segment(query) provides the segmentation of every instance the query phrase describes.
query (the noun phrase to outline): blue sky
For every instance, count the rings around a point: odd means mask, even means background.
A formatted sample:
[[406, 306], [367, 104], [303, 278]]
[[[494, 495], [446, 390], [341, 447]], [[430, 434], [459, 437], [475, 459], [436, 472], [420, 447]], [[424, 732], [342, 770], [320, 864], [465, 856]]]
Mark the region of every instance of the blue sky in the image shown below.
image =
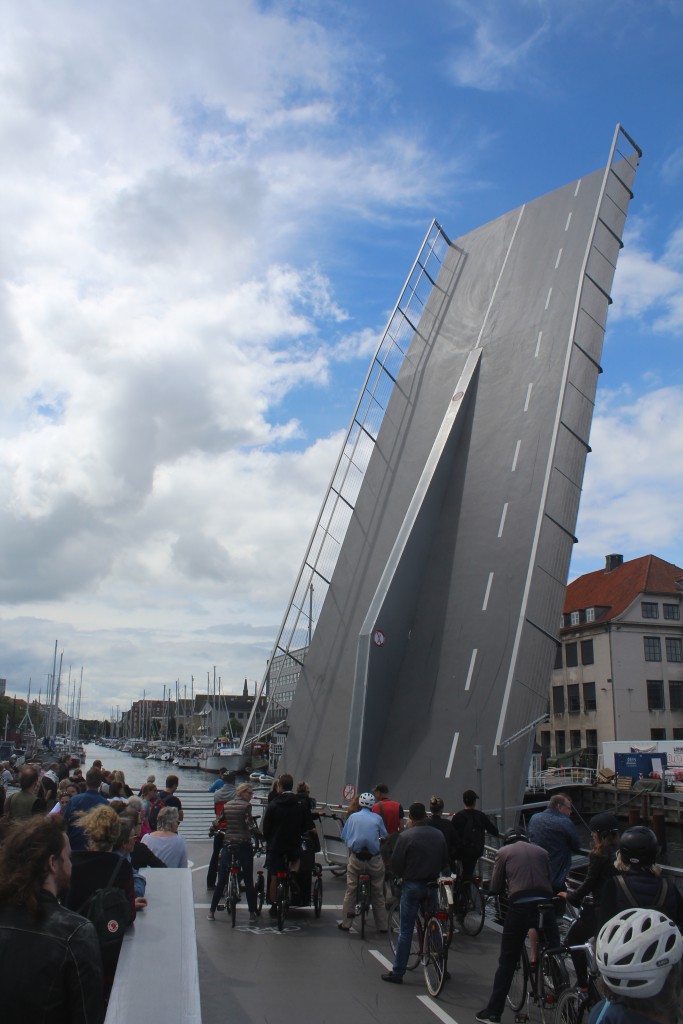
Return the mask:
[[12, 694], [44, 689], [55, 638], [73, 672], [84, 670], [84, 710], [95, 715], [173, 683], [202, 683], [215, 664], [226, 691], [260, 677], [370, 358], [432, 217], [454, 238], [605, 163], [617, 120], [644, 150], [613, 293], [572, 575], [596, 569], [610, 550], [631, 558], [650, 551], [681, 565], [683, 426], [683, 107], [681, 61], [683, 11], [679, 3], [579, 0], [569, 6], [543, 0], [305, 3], [204, 0], [200, 3], [58, 0], [48, 6], [29, 0], [6, 10], [0, 47], [0, 217], [0, 367], [0, 673]]

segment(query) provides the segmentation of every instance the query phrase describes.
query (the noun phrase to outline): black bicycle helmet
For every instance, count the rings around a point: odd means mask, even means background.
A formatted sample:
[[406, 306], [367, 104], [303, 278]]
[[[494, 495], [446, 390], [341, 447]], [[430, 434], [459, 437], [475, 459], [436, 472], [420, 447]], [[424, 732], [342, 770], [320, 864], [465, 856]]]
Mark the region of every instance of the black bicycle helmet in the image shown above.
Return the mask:
[[625, 863], [636, 866], [649, 866], [655, 863], [659, 849], [659, 845], [655, 834], [650, 828], [643, 826], [633, 826], [625, 831], [621, 836], [619, 842], [619, 851], [622, 859]]
[[527, 842], [529, 841], [527, 831], [520, 826], [512, 826], [505, 831], [504, 838], [504, 845], [509, 845], [520, 841]]
[[589, 821], [588, 826], [590, 831], [597, 833], [599, 837], [603, 838], [612, 833], [618, 832], [620, 828], [619, 822], [616, 816], [609, 812], [602, 812], [593, 816]]

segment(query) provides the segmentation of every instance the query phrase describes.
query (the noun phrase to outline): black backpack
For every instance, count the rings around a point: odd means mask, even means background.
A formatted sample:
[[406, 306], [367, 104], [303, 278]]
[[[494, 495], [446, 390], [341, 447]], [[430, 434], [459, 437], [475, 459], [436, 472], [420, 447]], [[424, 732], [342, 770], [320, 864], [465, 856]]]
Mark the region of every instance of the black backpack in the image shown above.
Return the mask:
[[468, 811], [464, 826], [458, 834], [458, 855], [461, 856], [479, 857], [483, 851], [485, 846], [485, 829], [483, 824], [476, 813], [469, 813]]
[[114, 951], [121, 945], [125, 931], [131, 919], [131, 908], [129, 898], [123, 890], [113, 885], [124, 858], [120, 858], [106, 886], [93, 892], [77, 912], [92, 922], [95, 928], [104, 960], [108, 951]]

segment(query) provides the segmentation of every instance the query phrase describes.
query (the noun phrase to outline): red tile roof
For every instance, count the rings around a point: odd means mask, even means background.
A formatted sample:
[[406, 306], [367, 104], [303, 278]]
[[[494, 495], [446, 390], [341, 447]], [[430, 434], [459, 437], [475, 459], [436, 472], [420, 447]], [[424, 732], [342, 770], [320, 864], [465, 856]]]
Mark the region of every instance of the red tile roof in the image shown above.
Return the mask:
[[[565, 598], [564, 614], [594, 606], [596, 610], [596, 621], [608, 621], [622, 612], [642, 593], [680, 596], [683, 583], [683, 569], [651, 554], [621, 564], [610, 572], [603, 569], [581, 576], [568, 585]], [[608, 609], [600, 616], [597, 611], [601, 607]]]

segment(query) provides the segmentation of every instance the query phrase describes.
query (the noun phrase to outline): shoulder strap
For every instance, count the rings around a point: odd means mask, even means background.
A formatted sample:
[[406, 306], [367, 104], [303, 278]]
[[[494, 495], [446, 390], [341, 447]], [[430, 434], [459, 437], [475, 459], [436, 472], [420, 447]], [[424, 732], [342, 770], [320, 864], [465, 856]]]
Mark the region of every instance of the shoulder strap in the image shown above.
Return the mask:
[[[118, 861], [107, 884], [104, 888], [111, 888], [121, 867], [124, 858], [116, 856]], [[96, 894], [94, 893], [101, 890], [95, 890], [90, 893], [84, 903], [75, 912], [82, 915], [91, 898]]]
[[663, 910], [667, 901], [669, 893], [669, 887], [667, 879], [661, 877], [660, 881], [661, 883], [658, 898], [656, 903], [654, 909]]
[[609, 1009], [611, 1005], [609, 1000], [605, 999], [604, 1004], [600, 1013], [595, 1022], [595, 1024], [601, 1024], [603, 1018]]
[[619, 874], [616, 877], [616, 883], [621, 889], [630, 906], [635, 908], [638, 907], [638, 903], [634, 898], [628, 885], [623, 875]]

